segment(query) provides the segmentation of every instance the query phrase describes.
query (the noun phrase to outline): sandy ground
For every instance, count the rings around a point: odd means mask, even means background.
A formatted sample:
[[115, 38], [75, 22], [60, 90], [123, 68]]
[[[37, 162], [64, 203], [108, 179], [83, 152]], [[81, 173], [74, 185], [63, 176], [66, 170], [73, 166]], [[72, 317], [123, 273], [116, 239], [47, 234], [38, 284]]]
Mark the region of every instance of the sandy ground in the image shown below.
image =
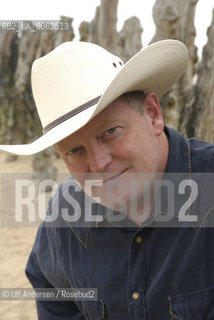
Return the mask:
[[[34, 241], [37, 229], [37, 227], [2, 227], [1, 225], [0, 232], [0, 288], [30, 288], [31, 286], [26, 277], [24, 272], [26, 263]], [[0, 320], [33, 320], [37, 319], [35, 303], [34, 301], [4, 301], [0, 300]], [[31, 172], [32, 168], [32, 157], [21, 157], [17, 160], [13, 162], [6, 162], [6, 154], [0, 152], [0, 173], [25, 172]], [[60, 172], [65, 172], [66, 170], [61, 160], [59, 158], [56, 162]], [[1, 188], [5, 188], [5, 184], [1, 183]], [[8, 210], [10, 210], [10, 206], [8, 204]], [[2, 215], [2, 209], [1, 211], [1, 217]]]

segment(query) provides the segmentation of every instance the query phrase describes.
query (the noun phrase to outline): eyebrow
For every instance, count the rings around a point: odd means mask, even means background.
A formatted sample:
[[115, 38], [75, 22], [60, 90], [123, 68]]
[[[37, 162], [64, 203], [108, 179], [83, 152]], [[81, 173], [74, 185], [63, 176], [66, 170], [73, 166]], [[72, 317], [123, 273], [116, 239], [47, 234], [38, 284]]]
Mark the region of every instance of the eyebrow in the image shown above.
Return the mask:
[[[102, 130], [106, 127], [107, 127], [111, 124], [112, 128], [116, 122], [118, 125], [118, 122], [122, 123], [126, 122], [119, 119], [118, 120], [108, 119], [106, 122], [104, 119], [104, 123], [103, 123], [96, 127], [96, 124], [94, 130], [97, 132]], [[72, 138], [71, 141], [65, 142], [66, 146], [64, 146], [64, 142], [62, 146], [60, 146], [60, 151], [65, 153], [68, 152], [68, 148], [70, 150], [79, 146], [78, 141], [75, 144], [75, 140], [74, 142]], [[62, 142], [61, 140], [60, 142]], [[69, 147], [68, 145], [69, 143]]]
[[108, 121], [107, 121], [103, 124], [97, 127], [98, 128], [94, 129], [98, 131], [101, 130], [107, 126], [111, 124], [112, 125], [114, 125], [115, 122], [115, 124], [119, 122], [122, 123], [124, 123], [124, 121], [118, 119], [118, 120], [109, 119]]
[[58, 151], [64, 153], [69, 151], [66, 150], [76, 148], [72, 146], [72, 142], [71, 144], [71, 148], [70, 146], [68, 148], [68, 143], [70, 145], [69, 142], [64, 143], [66, 144], [65, 146], [63, 142], [63, 144], [57, 147], [57, 149]]

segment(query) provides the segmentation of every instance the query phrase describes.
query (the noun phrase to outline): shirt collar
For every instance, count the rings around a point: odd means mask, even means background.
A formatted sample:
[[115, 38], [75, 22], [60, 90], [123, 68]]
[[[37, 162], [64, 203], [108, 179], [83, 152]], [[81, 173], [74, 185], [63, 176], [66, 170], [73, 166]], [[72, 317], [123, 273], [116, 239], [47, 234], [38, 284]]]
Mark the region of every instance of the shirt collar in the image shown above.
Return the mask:
[[169, 141], [169, 154], [165, 172], [183, 172], [181, 173], [187, 172], [190, 170], [189, 166], [189, 162], [188, 145], [185, 138], [177, 131], [173, 128], [169, 128], [165, 126], [164, 131]]

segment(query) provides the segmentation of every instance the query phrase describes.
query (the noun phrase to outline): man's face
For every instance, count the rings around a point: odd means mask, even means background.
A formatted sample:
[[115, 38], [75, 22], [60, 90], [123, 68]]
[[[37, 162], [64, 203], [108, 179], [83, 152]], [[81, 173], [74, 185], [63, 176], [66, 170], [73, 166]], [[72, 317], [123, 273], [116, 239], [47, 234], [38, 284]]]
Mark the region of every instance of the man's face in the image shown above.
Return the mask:
[[[94, 196], [99, 196], [102, 198], [101, 203], [105, 205], [107, 200], [103, 194], [104, 190], [112, 193], [111, 197], [120, 199], [122, 192], [126, 202], [130, 201], [130, 181], [137, 179], [142, 182], [142, 174], [146, 174], [150, 173], [154, 180], [154, 174], [164, 171], [168, 155], [168, 150], [166, 144], [166, 138], [163, 132], [164, 125], [162, 115], [157, 97], [151, 93], [146, 96], [144, 104], [144, 111], [143, 116], [130, 106], [126, 100], [119, 98], [108, 106], [93, 119], [81, 129], [61, 141], [56, 145], [59, 152], [66, 164], [71, 174], [80, 184], [82, 189], [87, 192], [85, 185], [85, 180], [94, 178], [102, 180], [102, 187], [98, 186], [93, 189], [95, 193]], [[138, 184], [135, 194], [137, 199], [142, 195], [142, 191]], [[111, 207], [118, 210], [118, 204]]]

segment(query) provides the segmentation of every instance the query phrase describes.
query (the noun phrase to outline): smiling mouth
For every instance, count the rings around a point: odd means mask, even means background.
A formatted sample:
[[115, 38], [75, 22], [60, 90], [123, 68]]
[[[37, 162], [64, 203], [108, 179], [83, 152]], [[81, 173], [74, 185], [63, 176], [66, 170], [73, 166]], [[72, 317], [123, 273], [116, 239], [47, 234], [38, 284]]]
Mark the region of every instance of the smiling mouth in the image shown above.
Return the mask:
[[121, 172], [113, 176], [103, 180], [103, 183], [105, 183], [109, 181], [113, 180], [120, 176], [128, 170], [129, 169], [126, 169]]

